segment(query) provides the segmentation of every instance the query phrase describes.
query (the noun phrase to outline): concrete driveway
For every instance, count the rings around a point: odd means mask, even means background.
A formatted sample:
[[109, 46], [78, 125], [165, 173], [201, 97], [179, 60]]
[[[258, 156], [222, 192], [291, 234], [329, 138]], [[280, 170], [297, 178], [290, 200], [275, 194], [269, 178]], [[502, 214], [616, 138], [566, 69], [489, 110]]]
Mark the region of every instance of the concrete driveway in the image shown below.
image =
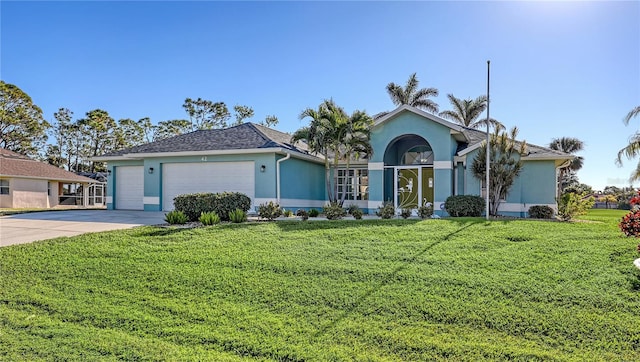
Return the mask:
[[154, 212], [111, 210], [67, 210], [61, 211], [38, 212], [5, 216], [0, 217], [0, 246], [19, 244], [65, 236], [73, 236], [86, 233], [129, 228], [144, 225], [155, 225], [164, 223], [164, 212]]

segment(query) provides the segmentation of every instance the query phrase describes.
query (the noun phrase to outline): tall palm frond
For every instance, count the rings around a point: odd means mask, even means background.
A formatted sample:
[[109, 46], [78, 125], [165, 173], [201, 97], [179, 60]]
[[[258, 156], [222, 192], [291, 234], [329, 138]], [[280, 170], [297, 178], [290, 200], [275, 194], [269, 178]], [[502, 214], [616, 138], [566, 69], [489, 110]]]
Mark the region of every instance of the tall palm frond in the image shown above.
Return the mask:
[[625, 124], [627, 126], [631, 119], [640, 115], [640, 106], [637, 106], [628, 113], [623, 120]]
[[397, 106], [404, 105], [408, 105], [434, 113], [437, 113], [438, 109], [438, 105], [428, 97], [437, 97], [439, 93], [436, 88], [418, 88], [419, 84], [416, 73], [412, 73], [407, 81], [404, 87], [398, 85], [393, 82], [389, 83], [386, 88], [389, 95], [393, 103]]
[[[453, 109], [444, 111], [439, 113], [439, 116], [448, 119], [466, 127], [476, 129], [482, 126], [486, 126], [487, 121], [486, 118], [480, 118], [480, 117], [487, 107], [487, 98], [484, 94], [474, 99], [461, 99], [456, 97], [452, 94], [447, 95]], [[503, 130], [506, 128], [500, 122], [492, 118], [489, 118], [490, 126], [497, 130]]]
[[569, 167], [572, 171], [577, 171], [583, 167], [584, 159], [580, 156], [575, 156], [575, 153], [582, 151], [584, 148], [584, 143], [580, 140], [576, 138], [568, 137], [563, 137], [559, 138], [555, 138], [550, 142], [549, 147], [554, 150], [563, 152], [574, 155], [574, 156]]

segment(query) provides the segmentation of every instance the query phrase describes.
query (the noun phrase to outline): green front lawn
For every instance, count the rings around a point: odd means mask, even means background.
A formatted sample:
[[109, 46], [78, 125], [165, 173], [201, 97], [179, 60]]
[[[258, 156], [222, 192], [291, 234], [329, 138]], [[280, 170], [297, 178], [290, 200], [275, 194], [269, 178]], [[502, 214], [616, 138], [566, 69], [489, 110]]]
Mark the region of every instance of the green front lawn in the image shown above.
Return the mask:
[[566, 223], [520, 220], [486, 222], [482, 219], [469, 219], [253, 223], [194, 229], [172, 229], [148, 227], [0, 248], [0, 360], [126, 359], [131, 360], [238, 360], [245, 359], [290, 361], [319, 360], [531, 360], [640, 360], [640, 272], [632, 266], [638, 240], [624, 238], [615, 224], [625, 212], [596, 209], [587, 216], [588, 222]]

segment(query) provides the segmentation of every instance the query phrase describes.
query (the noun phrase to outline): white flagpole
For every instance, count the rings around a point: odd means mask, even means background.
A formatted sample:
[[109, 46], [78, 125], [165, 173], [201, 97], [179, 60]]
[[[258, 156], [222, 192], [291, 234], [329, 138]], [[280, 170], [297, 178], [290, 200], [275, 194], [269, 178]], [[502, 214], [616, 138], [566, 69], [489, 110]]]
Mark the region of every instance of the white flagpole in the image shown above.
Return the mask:
[[490, 211], [489, 202], [489, 189], [490, 179], [489, 175], [490, 169], [490, 141], [489, 120], [490, 118], [489, 113], [489, 109], [490, 103], [489, 99], [490, 67], [490, 59], [487, 62], [487, 103], [486, 134], [486, 188], [486, 219], [489, 220], [489, 209]]

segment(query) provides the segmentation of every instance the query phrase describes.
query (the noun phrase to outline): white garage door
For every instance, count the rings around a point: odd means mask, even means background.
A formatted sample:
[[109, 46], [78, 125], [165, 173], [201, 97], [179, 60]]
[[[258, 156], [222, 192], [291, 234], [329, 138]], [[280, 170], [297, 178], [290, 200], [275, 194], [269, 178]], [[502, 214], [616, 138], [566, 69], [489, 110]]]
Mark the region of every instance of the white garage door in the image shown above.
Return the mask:
[[134, 210], [143, 210], [144, 208], [143, 200], [144, 190], [144, 171], [143, 166], [116, 166], [115, 199], [115, 209]]
[[162, 184], [163, 210], [168, 211], [174, 209], [173, 200], [177, 195], [184, 194], [206, 192], [216, 193], [228, 191], [233, 192], [240, 192], [245, 194], [253, 200], [255, 191], [254, 173], [255, 168], [253, 160], [248, 162], [220, 162], [186, 163], [173, 163], [163, 164], [162, 169]]

